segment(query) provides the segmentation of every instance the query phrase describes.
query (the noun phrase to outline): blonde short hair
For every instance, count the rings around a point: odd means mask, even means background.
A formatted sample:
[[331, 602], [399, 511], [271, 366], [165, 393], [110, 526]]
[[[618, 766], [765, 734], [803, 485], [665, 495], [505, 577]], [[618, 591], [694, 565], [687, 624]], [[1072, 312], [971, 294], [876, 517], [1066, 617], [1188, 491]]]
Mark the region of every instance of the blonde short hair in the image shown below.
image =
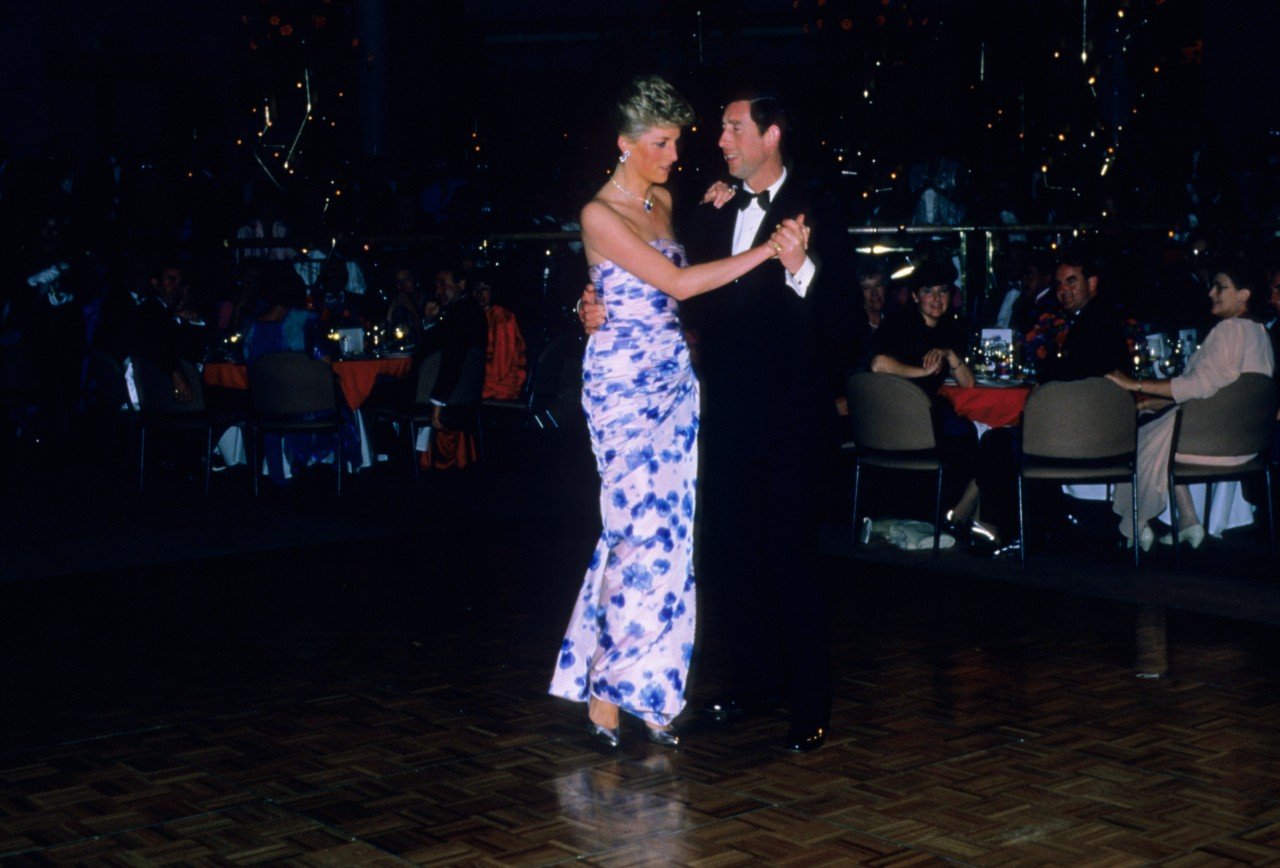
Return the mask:
[[658, 126], [668, 126], [683, 127], [691, 124], [695, 118], [692, 107], [667, 81], [656, 75], [635, 77], [623, 91], [614, 107], [613, 118], [617, 134], [632, 140], [638, 139], [646, 130]]

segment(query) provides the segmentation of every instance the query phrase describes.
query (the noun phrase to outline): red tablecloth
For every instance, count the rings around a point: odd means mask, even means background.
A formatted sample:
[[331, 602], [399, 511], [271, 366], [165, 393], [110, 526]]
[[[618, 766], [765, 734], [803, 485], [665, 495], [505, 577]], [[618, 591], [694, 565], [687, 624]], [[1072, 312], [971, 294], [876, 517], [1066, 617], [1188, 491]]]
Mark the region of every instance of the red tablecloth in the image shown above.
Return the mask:
[[961, 417], [993, 427], [1001, 427], [1019, 424], [1025, 404], [1032, 387], [1025, 386], [1009, 387], [981, 387], [964, 388], [954, 385], [942, 385], [940, 393], [951, 401], [957, 412]]
[[[367, 400], [379, 375], [384, 374], [395, 377], [408, 376], [413, 359], [406, 357], [341, 361], [334, 362], [332, 366], [348, 406], [353, 410], [357, 409]], [[248, 375], [246, 366], [227, 362], [206, 363], [202, 376], [206, 384], [236, 389], [248, 389]]]

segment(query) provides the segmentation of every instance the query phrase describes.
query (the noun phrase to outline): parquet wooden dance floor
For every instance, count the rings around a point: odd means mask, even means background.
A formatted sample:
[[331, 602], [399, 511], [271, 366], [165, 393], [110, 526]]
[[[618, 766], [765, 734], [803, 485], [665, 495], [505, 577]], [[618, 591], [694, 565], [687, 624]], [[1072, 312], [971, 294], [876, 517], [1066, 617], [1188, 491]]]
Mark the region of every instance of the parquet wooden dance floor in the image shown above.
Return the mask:
[[[647, 744], [633, 727], [613, 755], [586, 740], [581, 709], [544, 694], [555, 652], [591, 541], [591, 527], [574, 528], [560, 515], [501, 526], [441, 526], [412, 538], [335, 544], [77, 578], [17, 583], [1, 589], [6, 667], [0, 749], [0, 859], [13, 864], [547, 865], [958, 864], [1187, 865], [1280, 863], [1280, 700], [1275, 629], [1170, 612], [1168, 674], [1158, 679], [1135, 678], [1134, 606], [1027, 588], [965, 582], [833, 558], [826, 560], [837, 682], [831, 741], [819, 752], [796, 757], [777, 749], [786, 721], [770, 713], [722, 730], [689, 720], [685, 746], [675, 753]], [[717, 689], [714, 647], [695, 661], [692, 705]]]

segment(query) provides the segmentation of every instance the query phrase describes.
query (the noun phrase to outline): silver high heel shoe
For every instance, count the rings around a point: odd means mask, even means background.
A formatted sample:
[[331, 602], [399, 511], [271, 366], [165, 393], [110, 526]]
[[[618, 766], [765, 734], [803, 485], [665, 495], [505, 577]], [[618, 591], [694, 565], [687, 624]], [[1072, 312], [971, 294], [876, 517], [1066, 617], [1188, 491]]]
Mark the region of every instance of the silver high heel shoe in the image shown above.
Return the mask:
[[589, 720], [587, 730], [590, 737], [597, 742], [610, 749], [615, 749], [619, 747], [620, 741], [620, 727], [610, 728], [601, 726]]
[[647, 739], [652, 743], [661, 746], [674, 749], [679, 747], [681, 740], [679, 734], [671, 727], [660, 729], [646, 725], [645, 728]]

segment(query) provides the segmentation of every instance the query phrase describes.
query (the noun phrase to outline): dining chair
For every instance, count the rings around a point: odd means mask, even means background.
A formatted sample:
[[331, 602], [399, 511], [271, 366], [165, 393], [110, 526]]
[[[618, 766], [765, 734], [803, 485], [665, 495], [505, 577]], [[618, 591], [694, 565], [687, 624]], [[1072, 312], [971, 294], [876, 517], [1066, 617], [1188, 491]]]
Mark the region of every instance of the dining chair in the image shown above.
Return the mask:
[[180, 369], [192, 391], [190, 400], [182, 403], [175, 397], [172, 376], [153, 360], [136, 356], [131, 359], [139, 403], [138, 426], [138, 492], [143, 493], [145, 486], [147, 433], [151, 431], [203, 431], [205, 435], [204, 460], [204, 489], [207, 494], [210, 487], [214, 419], [206, 408], [200, 374], [191, 363], [179, 360]]
[[1021, 565], [1025, 567], [1027, 544], [1025, 525], [1024, 484], [1029, 479], [1076, 483], [1128, 481], [1133, 484], [1133, 558], [1135, 567], [1139, 562], [1137, 507], [1137, 471], [1136, 448], [1137, 415], [1134, 402], [1130, 394], [1101, 376], [1075, 381], [1050, 382], [1034, 389], [1028, 397], [1023, 416], [1023, 439], [1017, 477], [1018, 521]]
[[342, 491], [343, 459], [341, 428], [343, 419], [339, 409], [337, 384], [331, 367], [326, 361], [314, 359], [304, 352], [286, 351], [263, 354], [248, 366], [250, 402], [249, 435], [251, 472], [254, 496], [258, 495], [265, 434], [333, 433], [336, 441], [335, 462], [336, 488], [339, 497]]
[[849, 412], [854, 439], [843, 447], [853, 454], [855, 466], [851, 516], [854, 545], [858, 543], [858, 509], [862, 473], [864, 466], [888, 470], [935, 473], [936, 479], [933, 557], [940, 554], [943, 482], [946, 467], [936, 441], [932, 406], [929, 395], [909, 380], [893, 374], [862, 372], [851, 375], [847, 384]]
[[[1238, 379], [1207, 398], [1191, 399], [1181, 403], [1175, 420], [1168, 471], [1168, 477], [1176, 568], [1180, 568], [1181, 545], [1176, 530], [1180, 524], [1176, 497], [1172, 496], [1175, 484], [1206, 483], [1204, 519], [1207, 524], [1212, 504], [1213, 484], [1222, 481], [1239, 480], [1260, 473], [1265, 483], [1264, 506], [1268, 536], [1269, 557], [1274, 561], [1277, 556], [1276, 539], [1272, 513], [1272, 469], [1268, 459], [1277, 404], [1275, 385], [1272, 377], [1258, 373], [1244, 373]], [[1244, 463], [1226, 466], [1196, 462], [1192, 459], [1177, 460], [1177, 454], [1209, 457], [1254, 456]]]
[[[556, 414], [562, 411], [559, 405], [562, 391], [562, 381], [573, 373], [566, 373], [569, 356], [581, 351], [579, 336], [571, 334], [563, 334], [548, 341], [528, 366], [525, 388], [517, 399], [485, 399], [482, 404], [482, 414], [490, 419], [506, 416], [513, 416], [542, 430], [560, 428], [560, 422]], [[574, 382], [575, 387], [580, 383], [580, 379]]]
[[[419, 464], [414, 447], [421, 431], [428, 430], [427, 452], [431, 443], [431, 422], [435, 408], [431, 400], [441, 364], [442, 354], [438, 350], [425, 358], [419, 364], [416, 376], [416, 387], [412, 403], [383, 405], [374, 409], [374, 417], [387, 419], [405, 426], [410, 445], [409, 452], [415, 482], [419, 477]], [[461, 420], [464, 428], [476, 437], [482, 466], [484, 462], [484, 441], [479, 412], [483, 394], [485, 351], [483, 347], [473, 347], [467, 351], [459, 379], [444, 406], [454, 421]]]

